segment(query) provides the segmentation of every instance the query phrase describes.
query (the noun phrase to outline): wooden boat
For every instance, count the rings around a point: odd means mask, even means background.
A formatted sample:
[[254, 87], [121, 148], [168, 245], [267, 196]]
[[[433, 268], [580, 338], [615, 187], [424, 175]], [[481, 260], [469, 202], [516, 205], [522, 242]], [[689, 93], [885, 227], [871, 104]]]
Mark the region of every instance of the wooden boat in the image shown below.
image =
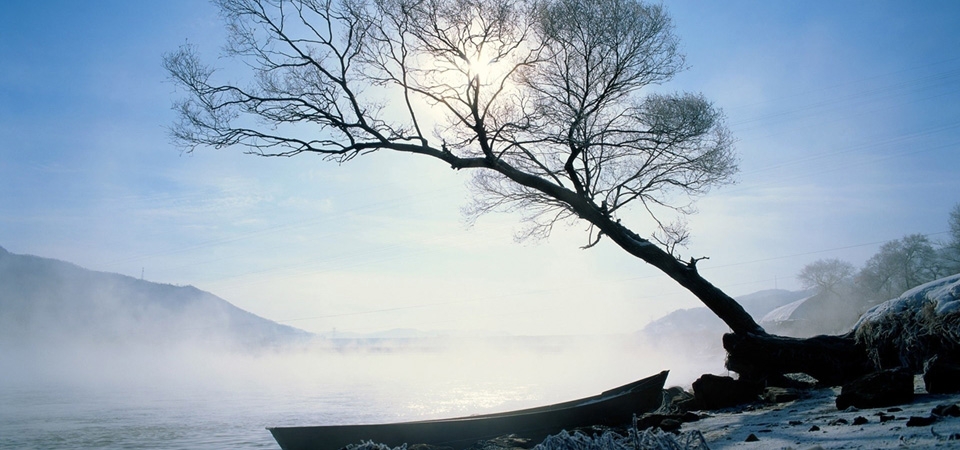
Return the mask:
[[541, 407], [501, 413], [446, 419], [384, 424], [327, 426], [277, 427], [268, 428], [283, 450], [338, 450], [348, 445], [371, 441], [395, 447], [404, 444], [426, 444], [449, 447], [458, 450], [470, 446], [478, 441], [509, 434], [531, 439], [538, 440], [565, 430], [596, 425], [617, 426], [629, 424], [633, 415], [651, 411], [661, 405], [663, 386], [669, 371], [664, 371], [656, 375], [606, 391], [597, 396]]

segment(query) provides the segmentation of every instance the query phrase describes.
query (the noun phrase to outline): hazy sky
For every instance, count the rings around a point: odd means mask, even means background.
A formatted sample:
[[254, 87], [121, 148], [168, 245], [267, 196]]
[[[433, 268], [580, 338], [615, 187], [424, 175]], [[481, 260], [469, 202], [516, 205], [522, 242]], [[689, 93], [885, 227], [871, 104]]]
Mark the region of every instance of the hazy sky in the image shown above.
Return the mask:
[[[3, 3], [0, 7], [0, 245], [10, 251], [67, 260], [91, 269], [122, 273], [163, 283], [196, 285], [264, 317], [312, 331], [374, 331], [401, 328], [547, 334], [630, 332], [674, 309], [699, 306], [696, 300], [652, 269], [607, 243], [585, 252], [583, 225], [560, 230], [547, 242], [514, 244], [518, 216], [492, 215], [467, 228], [458, 209], [466, 203], [465, 175], [432, 160], [376, 153], [339, 167], [309, 156], [269, 160], [242, 154], [238, 149], [202, 150], [187, 156], [171, 145], [165, 128], [175, 120], [169, 104], [180, 96], [161, 69], [161, 57], [185, 42], [195, 43], [214, 66], [224, 31], [215, 9], [207, 1], [52, 1]], [[796, 289], [795, 275], [803, 265], [820, 258], [843, 258], [859, 266], [884, 242], [911, 233], [930, 233], [933, 240], [946, 238], [948, 211], [960, 198], [960, 2], [802, 1], [666, 2], [691, 67], [664, 89], [702, 92], [724, 110], [736, 139], [742, 170], [737, 184], [713, 192], [699, 202], [699, 213], [689, 219], [694, 239], [683, 255], [711, 257], [699, 265], [704, 276], [734, 296], [774, 287]], [[644, 235], [643, 221], [626, 222]]]

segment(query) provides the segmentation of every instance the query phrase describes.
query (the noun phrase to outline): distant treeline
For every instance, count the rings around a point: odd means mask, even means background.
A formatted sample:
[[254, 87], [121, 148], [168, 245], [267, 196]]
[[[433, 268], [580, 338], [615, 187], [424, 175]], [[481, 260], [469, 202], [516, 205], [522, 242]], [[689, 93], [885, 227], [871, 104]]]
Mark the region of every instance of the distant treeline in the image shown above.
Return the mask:
[[832, 293], [847, 296], [853, 295], [867, 303], [878, 303], [898, 296], [905, 291], [922, 284], [960, 272], [960, 202], [951, 211], [949, 219], [949, 238], [943, 242], [933, 241], [925, 234], [912, 234], [884, 243], [876, 253], [858, 271], [852, 263], [838, 259], [822, 259], [806, 265], [797, 276], [805, 289], [813, 289], [821, 293]]

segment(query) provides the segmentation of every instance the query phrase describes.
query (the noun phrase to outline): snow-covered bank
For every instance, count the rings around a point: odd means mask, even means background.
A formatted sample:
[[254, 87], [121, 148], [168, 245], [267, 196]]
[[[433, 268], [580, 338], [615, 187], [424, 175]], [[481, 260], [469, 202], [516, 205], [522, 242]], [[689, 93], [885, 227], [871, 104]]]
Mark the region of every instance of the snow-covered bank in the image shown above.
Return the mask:
[[960, 417], [940, 417], [928, 426], [907, 426], [911, 417], [931, 417], [933, 409], [940, 405], [955, 405], [960, 403], [960, 394], [940, 395], [927, 394], [923, 389], [922, 380], [917, 376], [916, 394], [913, 402], [892, 408], [837, 410], [835, 400], [840, 388], [829, 388], [813, 390], [799, 400], [780, 404], [747, 406], [720, 412], [712, 412], [697, 422], [684, 423], [682, 431], [696, 430], [702, 433], [711, 450], [738, 449], [776, 450], [787, 449], [803, 450], [812, 449], [845, 449], [960, 448]]
[[880, 368], [905, 366], [917, 371], [922, 370], [925, 362], [935, 355], [948, 356], [956, 355], [960, 346], [960, 273], [915, 287], [899, 297], [876, 306], [864, 314], [855, 326], [857, 340], [870, 350], [871, 356]]

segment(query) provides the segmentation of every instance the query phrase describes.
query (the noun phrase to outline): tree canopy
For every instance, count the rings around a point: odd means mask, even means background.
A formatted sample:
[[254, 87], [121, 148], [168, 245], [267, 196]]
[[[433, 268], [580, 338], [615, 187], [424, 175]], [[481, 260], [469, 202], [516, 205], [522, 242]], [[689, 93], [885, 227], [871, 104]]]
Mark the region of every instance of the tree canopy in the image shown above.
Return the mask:
[[908, 289], [941, 277], [947, 274], [937, 257], [937, 252], [928, 238], [921, 234], [912, 234], [883, 244], [877, 253], [870, 258], [858, 275], [858, 282], [862, 288], [882, 301], [896, 297]]
[[[261, 155], [286, 156], [316, 152], [341, 163], [378, 149], [417, 153], [441, 159], [454, 167], [493, 169], [475, 171], [472, 183], [478, 196], [469, 211], [475, 214], [502, 209], [524, 211], [530, 236], [547, 236], [555, 221], [580, 215], [569, 199], [609, 216], [638, 199], [652, 215], [659, 206], [682, 210], [690, 204], [672, 194], [696, 196], [730, 180], [736, 169], [731, 140], [719, 110], [697, 93], [641, 93], [646, 87], [671, 79], [684, 65], [664, 9], [630, 0], [525, 2], [461, 0], [295, 1], [219, 0], [231, 34], [227, 54], [250, 63], [253, 85], [216, 84], [214, 69], [204, 64], [191, 46], [186, 46], [164, 58], [168, 71], [190, 95], [176, 104], [182, 120], [172, 129], [176, 141], [189, 151], [200, 145], [223, 147], [240, 144]], [[664, 223], [655, 215], [668, 245], [679, 241], [675, 223]]]
[[[589, 224], [588, 247], [607, 236], [627, 252], [659, 268], [696, 295], [736, 331], [763, 332], [753, 319], [732, 299], [698, 275], [695, 258], [681, 262], [675, 248], [688, 237], [682, 218], [696, 197], [733, 180], [737, 167], [731, 138], [720, 111], [700, 94], [655, 92], [651, 87], [671, 79], [685, 66], [668, 16], [662, 7], [629, 0], [217, 0], [230, 33], [225, 55], [246, 63], [250, 78], [248, 84], [221, 82], [190, 45], [165, 56], [164, 63], [171, 76], [188, 94], [174, 105], [180, 116], [171, 133], [182, 148], [244, 146], [249, 152], [265, 156], [291, 156], [311, 152], [343, 164], [360, 155], [385, 151], [410, 153], [435, 158], [457, 169], [471, 169], [475, 200], [467, 210], [473, 216], [496, 210], [521, 211], [526, 227], [520, 237], [546, 237], [558, 222], [584, 220]], [[656, 226], [644, 238], [619, 223], [621, 210], [637, 203]]]
[[836, 293], [835, 290], [842, 282], [850, 280], [854, 273], [854, 266], [848, 262], [834, 258], [828, 259], [820, 259], [803, 267], [797, 277], [803, 287], [807, 289], [816, 289], [818, 293], [831, 292]]

